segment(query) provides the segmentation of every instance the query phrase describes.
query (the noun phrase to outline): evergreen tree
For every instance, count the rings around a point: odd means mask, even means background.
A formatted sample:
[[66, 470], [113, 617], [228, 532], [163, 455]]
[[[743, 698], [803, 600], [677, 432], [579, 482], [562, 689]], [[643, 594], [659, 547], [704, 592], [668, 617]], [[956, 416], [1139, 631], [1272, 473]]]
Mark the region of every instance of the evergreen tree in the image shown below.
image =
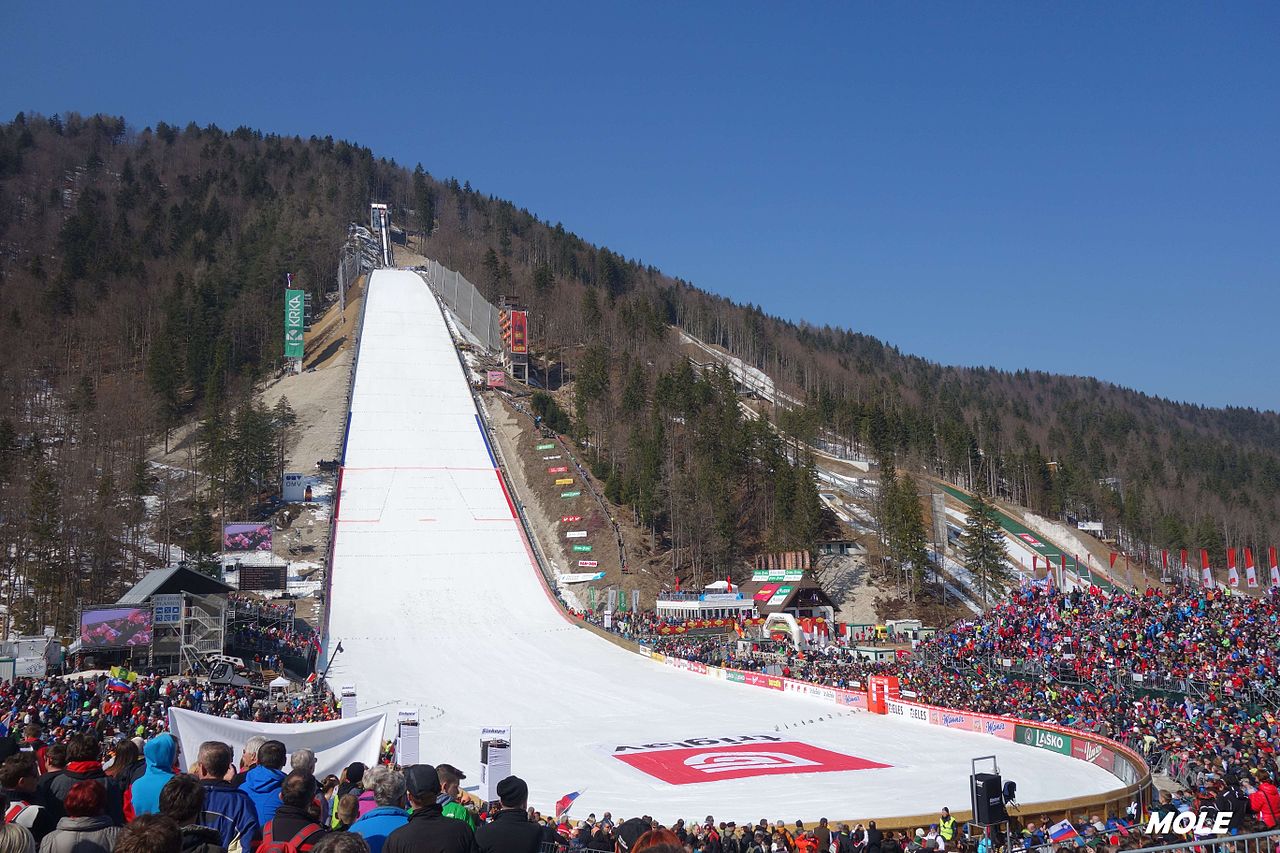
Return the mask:
[[1007, 557], [1001, 527], [996, 515], [994, 504], [984, 490], [979, 489], [974, 492], [973, 499], [960, 540], [960, 553], [982, 596], [984, 605], [988, 604], [992, 593], [998, 593], [1009, 576]]

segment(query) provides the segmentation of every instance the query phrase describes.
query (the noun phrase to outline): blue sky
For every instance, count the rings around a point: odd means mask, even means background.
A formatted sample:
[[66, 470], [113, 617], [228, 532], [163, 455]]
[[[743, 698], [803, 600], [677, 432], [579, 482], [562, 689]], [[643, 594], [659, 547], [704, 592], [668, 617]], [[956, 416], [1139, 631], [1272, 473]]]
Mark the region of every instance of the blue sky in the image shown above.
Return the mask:
[[140, 126], [164, 120], [348, 138], [441, 177], [456, 176], [633, 258], [778, 315], [854, 328], [936, 361], [1093, 375], [1174, 399], [1280, 409], [1280, 3], [595, 3], [228, 4], [9, 3], [0, 30], [0, 114], [107, 111]]

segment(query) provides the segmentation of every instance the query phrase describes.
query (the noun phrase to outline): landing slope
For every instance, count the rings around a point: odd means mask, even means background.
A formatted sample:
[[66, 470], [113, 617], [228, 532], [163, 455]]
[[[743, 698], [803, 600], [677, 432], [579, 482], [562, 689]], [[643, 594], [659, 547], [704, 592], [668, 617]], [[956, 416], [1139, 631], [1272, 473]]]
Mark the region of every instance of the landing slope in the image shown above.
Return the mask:
[[[860, 713], [843, 712], [816, 700], [756, 689], [682, 672], [628, 652], [570, 623], [552, 604], [541, 584], [500, 483], [440, 309], [419, 276], [387, 269], [373, 273], [367, 297], [341, 492], [333, 574], [329, 643], [343, 642], [329, 681], [358, 685], [361, 709], [421, 708], [423, 760], [454, 763], [479, 782], [479, 728], [483, 725], [513, 725], [513, 771], [529, 781], [532, 805], [546, 812], [568, 790], [584, 792], [572, 813], [650, 814], [667, 820], [711, 813], [724, 819], [886, 816], [967, 803], [968, 758], [995, 753], [1027, 802], [1118, 788], [1117, 781], [1097, 767], [1010, 742]], [[734, 748], [671, 749], [677, 740], [757, 736]], [[658, 743], [666, 749], [617, 751], [618, 747]], [[729, 752], [750, 750], [745, 772]]]

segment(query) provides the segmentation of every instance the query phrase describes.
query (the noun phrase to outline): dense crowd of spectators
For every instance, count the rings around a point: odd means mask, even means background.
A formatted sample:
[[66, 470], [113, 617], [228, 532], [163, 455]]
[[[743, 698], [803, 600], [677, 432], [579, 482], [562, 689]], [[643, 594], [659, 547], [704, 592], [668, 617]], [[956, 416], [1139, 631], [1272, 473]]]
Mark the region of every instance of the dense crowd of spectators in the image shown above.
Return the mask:
[[[0, 850], [89, 853], [217, 853], [288, 850], [298, 853], [574, 853], [615, 850], [647, 853], [995, 853], [997, 838], [967, 836], [966, 827], [942, 808], [935, 822], [910, 832], [880, 830], [874, 822], [856, 825], [773, 821], [717, 822], [713, 816], [665, 826], [646, 815], [616, 822], [609, 812], [570, 824], [566, 815], [546, 816], [530, 807], [528, 784], [513, 775], [498, 782], [496, 802], [480, 803], [461, 789], [466, 776], [449, 764], [407, 766], [349, 764], [339, 776], [316, 778], [317, 756], [306, 748], [288, 754], [285, 743], [255, 735], [237, 749], [220, 741], [204, 742], [190, 767], [178, 767], [177, 741], [167, 733], [122, 741], [106, 748], [94, 732], [76, 732], [65, 744], [45, 745], [34, 727], [0, 763]], [[1071, 831], [1078, 833], [1072, 848], [1107, 853], [1141, 846], [1143, 836], [1125, 820], [1081, 816]], [[1017, 825], [1012, 838], [1015, 850], [1046, 848], [1047, 817]], [[1161, 809], [1194, 808], [1166, 797]]]
[[229, 594], [228, 629], [225, 644], [229, 653], [253, 662], [257, 669], [281, 672], [289, 665], [308, 674], [314, 671], [319, 650], [318, 636], [311, 627], [295, 619], [295, 609], [292, 603], [282, 603], [259, 600], [243, 593]]
[[[1280, 751], [1280, 590], [1257, 599], [1220, 590], [1148, 588], [1145, 593], [1106, 592], [1097, 588], [1068, 592], [1029, 587], [981, 615], [952, 624], [897, 661], [872, 663], [847, 646], [835, 645], [800, 651], [763, 640], [743, 643], [734, 636], [661, 635], [632, 630], [632, 635], [664, 654], [741, 670], [769, 672], [834, 687], [859, 688], [871, 674], [896, 674], [904, 691], [925, 703], [1052, 723], [1100, 734], [1130, 744], [1193, 792], [1215, 780], [1240, 780], [1259, 770], [1277, 776]], [[655, 625], [653, 619], [637, 618], [632, 625]], [[583, 617], [600, 624], [595, 613]]]

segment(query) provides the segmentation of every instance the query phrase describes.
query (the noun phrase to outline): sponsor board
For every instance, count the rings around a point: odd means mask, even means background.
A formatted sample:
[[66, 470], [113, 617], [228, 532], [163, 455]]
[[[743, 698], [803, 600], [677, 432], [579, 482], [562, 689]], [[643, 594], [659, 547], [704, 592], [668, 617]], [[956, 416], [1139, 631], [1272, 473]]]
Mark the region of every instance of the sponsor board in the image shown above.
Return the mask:
[[556, 448], [556, 445], [553, 443], [543, 443], [536, 445], [535, 449], [539, 451], [552, 450]]
[[598, 567], [598, 561], [594, 560], [578, 560], [578, 566], [582, 568], [594, 568]]
[[930, 723], [930, 713], [927, 708], [890, 699], [886, 702], [887, 712], [911, 721], [926, 724]]
[[583, 530], [575, 530], [573, 531], [566, 531], [565, 537], [569, 539], [580, 538], [585, 538], [587, 535], [587, 531]]
[[705, 664], [700, 662], [687, 660], [679, 658], [667, 657], [665, 663], [675, 668], [684, 670], [704, 675], [709, 673], [710, 668]]
[[560, 518], [561, 523], [573, 523], [582, 521], [583, 517], [579, 515], [565, 515]]
[[1029, 544], [1036, 547], [1041, 547], [1043, 543], [1042, 543], [1033, 536], [1027, 533], [1019, 533], [1017, 536]]
[[568, 473], [568, 466], [552, 466], [547, 468], [547, 473], [551, 474]]
[[565, 486], [572, 485], [574, 481], [570, 476], [569, 478], [565, 478], [557, 479], [553, 482], [555, 486]]
[[1228, 833], [1234, 812], [1222, 810], [1214, 813], [1189, 811], [1183, 812], [1170, 811], [1164, 814], [1157, 812], [1150, 815], [1144, 831], [1149, 835], [1163, 835], [1176, 834], [1183, 837], [1190, 832], [1199, 838], [1211, 835], [1220, 835]]
[[574, 490], [570, 491], [561, 492], [560, 497], [565, 499], [578, 497], [582, 494], [580, 490]]
[[562, 456], [557, 454], [558, 455], [553, 455], [543, 456], [542, 459], [544, 461], [551, 461], [558, 460], [562, 458]]
[[486, 372], [486, 380], [487, 386], [491, 388], [505, 387], [505, 375], [504, 371], [498, 370], [491, 370]]
[[572, 546], [572, 551], [579, 552], [587, 553], [592, 552], [593, 546], [588, 544], [576, 544]]
[[1015, 729], [1015, 742], [1059, 753], [1065, 755], [1071, 755], [1073, 738], [1068, 735], [1028, 725], [1016, 724]]
[[650, 749], [633, 750], [620, 747], [614, 751], [615, 758], [652, 777], [672, 785], [678, 785], [765, 776], [880, 769], [890, 766], [857, 757], [831, 751], [796, 741], [784, 741], [772, 736], [750, 736], [751, 743], [732, 742], [741, 739], [725, 738], [694, 739], [708, 742], [694, 746], [655, 745]]
[[1109, 748], [1102, 744], [1079, 737], [1073, 737], [1071, 745], [1071, 754], [1074, 758], [1094, 764], [1114, 774], [1115, 753]]
[[1008, 740], [1013, 740], [1015, 736], [1015, 723], [1009, 720], [987, 717], [974, 717], [974, 731]]

